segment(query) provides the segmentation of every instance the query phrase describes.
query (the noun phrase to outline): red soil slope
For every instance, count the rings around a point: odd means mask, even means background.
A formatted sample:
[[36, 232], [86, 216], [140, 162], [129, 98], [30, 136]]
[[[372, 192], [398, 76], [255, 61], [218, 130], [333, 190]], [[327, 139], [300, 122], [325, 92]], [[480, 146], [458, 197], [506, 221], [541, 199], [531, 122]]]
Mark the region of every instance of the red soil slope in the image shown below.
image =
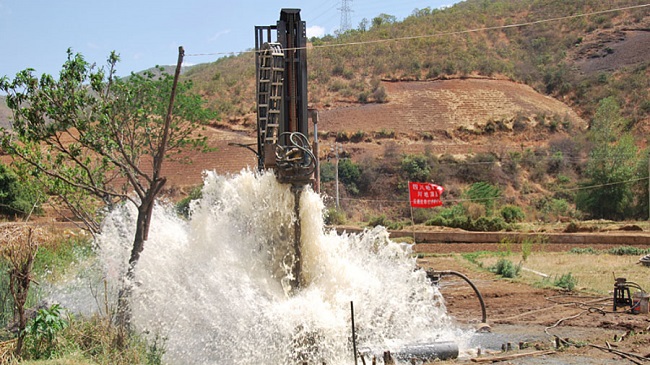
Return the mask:
[[[534, 128], [521, 132], [508, 131], [500, 133], [488, 134], [478, 132], [490, 121], [504, 121], [508, 128], [512, 128], [512, 122], [518, 115], [525, 116], [528, 124], [535, 126], [535, 117], [541, 115], [556, 115], [570, 122], [578, 132], [587, 125], [571, 110], [561, 102], [538, 93], [528, 86], [503, 80], [477, 79], [470, 78], [423, 82], [384, 83], [389, 101], [383, 104], [349, 105], [320, 110], [319, 134], [321, 139], [321, 158], [325, 157], [328, 148], [338, 133], [345, 132], [351, 135], [362, 130], [367, 136], [360, 142], [343, 142], [345, 151], [354, 158], [366, 153], [376, 154], [381, 152], [389, 142], [398, 146], [401, 152], [423, 152], [426, 148], [436, 153], [463, 154], [488, 151], [499, 152], [547, 143], [548, 133], [538, 133]], [[167, 188], [173, 191], [186, 191], [189, 187], [201, 184], [203, 170], [214, 170], [221, 174], [236, 173], [247, 167], [256, 168], [257, 161], [254, 153], [232, 143], [249, 144], [256, 150], [256, 131], [235, 120], [227, 129], [208, 128], [205, 132], [209, 138], [209, 145], [216, 149], [208, 153], [188, 153], [185, 157], [190, 163], [167, 161], [163, 170], [168, 179]], [[378, 137], [377, 132], [393, 132], [395, 136], [387, 139]], [[326, 132], [328, 136], [324, 139], [321, 132]]]
[[463, 127], [470, 130], [491, 120], [500, 120], [513, 118], [519, 113], [524, 115], [549, 114], [567, 115], [575, 121], [579, 121], [579, 117], [559, 101], [542, 95], [525, 85], [502, 80], [474, 79], [455, 79], [442, 81], [385, 83], [389, 100], [387, 104], [374, 104], [330, 110], [321, 114], [322, 130], [335, 131], [378, 131], [382, 129], [389, 129], [399, 133], [411, 134], [441, 130], [451, 131]]
[[[426, 148], [437, 153], [463, 154], [501, 149], [519, 149], [523, 147], [547, 143], [548, 134], [541, 134], [532, 130], [527, 132], [508, 132], [489, 135], [474, 133], [491, 121], [505, 121], [511, 129], [513, 120], [519, 115], [526, 116], [527, 122], [534, 126], [534, 117], [541, 115], [556, 115], [570, 122], [576, 131], [582, 130], [586, 125], [574, 112], [561, 102], [538, 93], [528, 86], [503, 80], [473, 79], [455, 79], [441, 81], [384, 83], [388, 96], [388, 102], [383, 104], [372, 104], [338, 107], [320, 111], [319, 132], [321, 140], [321, 151], [326, 151], [338, 133], [343, 132], [350, 134], [362, 131], [368, 136], [358, 143], [346, 143], [345, 150], [355, 157], [367, 152], [378, 154], [389, 140], [398, 145], [403, 152], [422, 152]], [[220, 173], [235, 173], [246, 167], [256, 168], [256, 160], [254, 154], [244, 148], [232, 146], [228, 143], [255, 143], [255, 131], [241, 132], [241, 126], [237, 125], [236, 130], [210, 129], [208, 133], [211, 145], [217, 148], [215, 152], [191, 155], [192, 164], [167, 163], [165, 168], [169, 181], [169, 187], [175, 186], [179, 188], [200, 184], [202, 170], [215, 170]], [[372, 137], [374, 132], [394, 132], [396, 136], [387, 140]], [[327, 133], [328, 137], [324, 141], [321, 132]]]

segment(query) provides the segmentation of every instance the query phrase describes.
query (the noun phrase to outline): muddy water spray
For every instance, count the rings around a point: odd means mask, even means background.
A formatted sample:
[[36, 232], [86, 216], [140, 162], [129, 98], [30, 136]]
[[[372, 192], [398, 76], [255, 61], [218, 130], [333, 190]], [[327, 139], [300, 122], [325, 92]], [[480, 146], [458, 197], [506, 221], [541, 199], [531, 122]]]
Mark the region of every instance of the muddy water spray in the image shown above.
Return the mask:
[[[453, 339], [456, 335], [437, 290], [431, 286], [423, 272], [415, 270], [415, 261], [404, 246], [390, 241], [384, 228], [376, 228], [359, 235], [341, 235], [324, 231], [322, 216], [323, 204], [318, 195], [308, 190], [301, 195], [300, 212], [303, 253], [302, 269], [305, 285], [296, 295], [288, 295], [292, 256], [292, 228], [295, 219], [293, 195], [289, 186], [277, 183], [272, 174], [257, 174], [246, 171], [228, 178], [211, 173], [206, 173], [202, 199], [192, 204], [190, 221], [181, 220], [169, 209], [159, 206], [155, 210], [149, 239], [137, 267], [132, 319], [137, 329], [166, 337], [166, 362], [176, 364], [292, 364], [302, 361], [313, 363], [342, 364], [351, 362], [350, 321], [350, 301], [354, 302], [358, 344], [376, 351], [395, 350], [403, 344]], [[128, 256], [135, 217], [135, 209], [126, 207], [110, 215], [98, 240], [100, 255], [107, 277], [117, 279], [123, 272]]]

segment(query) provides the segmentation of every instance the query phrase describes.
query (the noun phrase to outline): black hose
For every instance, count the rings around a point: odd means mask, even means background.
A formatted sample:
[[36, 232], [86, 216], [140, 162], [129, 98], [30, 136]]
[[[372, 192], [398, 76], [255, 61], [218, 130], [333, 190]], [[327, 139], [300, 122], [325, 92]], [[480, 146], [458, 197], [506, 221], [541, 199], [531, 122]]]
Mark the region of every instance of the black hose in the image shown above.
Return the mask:
[[645, 292], [642, 287], [638, 284], [634, 282], [628, 281], [625, 284], [625, 286], [629, 288], [633, 288], [638, 290], [641, 292]]
[[467, 282], [472, 288], [476, 294], [480, 303], [481, 307], [482, 315], [482, 323], [487, 323], [487, 319], [486, 308], [484, 300], [481, 294], [478, 289], [474, 284], [468, 277], [461, 273], [456, 271], [448, 270], [442, 271], [427, 271], [427, 276], [438, 276], [453, 275], [461, 278]]

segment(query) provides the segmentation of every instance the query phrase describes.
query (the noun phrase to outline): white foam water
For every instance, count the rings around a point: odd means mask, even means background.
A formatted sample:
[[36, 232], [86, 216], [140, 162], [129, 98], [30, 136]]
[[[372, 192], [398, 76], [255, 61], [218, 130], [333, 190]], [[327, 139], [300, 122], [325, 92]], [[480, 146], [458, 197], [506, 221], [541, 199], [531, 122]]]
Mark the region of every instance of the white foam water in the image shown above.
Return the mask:
[[[299, 217], [294, 212], [294, 195], [289, 185], [278, 183], [272, 173], [243, 172], [228, 177], [209, 172], [205, 174], [202, 198], [192, 203], [190, 220], [179, 218], [172, 208], [161, 204], [155, 208], [148, 240], [136, 269], [136, 281], [133, 296], [133, 323], [138, 331], [155, 333], [166, 338], [165, 362], [172, 364], [293, 364], [307, 362], [311, 364], [348, 364], [354, 361], [352, 353], [350, 303], [353, 302], [358, 346], [379, 353], [386, 350], [394, 351], [404, 344], [457, 340], [459, 333], [448, 316], [440, 293], [417, 267], [408, 245], [392, 242], [384, 228], [378, 227], [359, 234], [339, 234], [325, 229], [323, 221], [324, 206], [319, 195], [307, 188], [301, 195]], [[115, 282], [124, 274], [134, 232], [136, 213], [134, 206], [125, 206], [110, 213], [97, 240], [99, 260], [103, 263], [106, 278]], [[301, 227], [303, 285], [298, 291], [290, 293], [291, 267], [293, 260], [293, 226], [298, 218]]]

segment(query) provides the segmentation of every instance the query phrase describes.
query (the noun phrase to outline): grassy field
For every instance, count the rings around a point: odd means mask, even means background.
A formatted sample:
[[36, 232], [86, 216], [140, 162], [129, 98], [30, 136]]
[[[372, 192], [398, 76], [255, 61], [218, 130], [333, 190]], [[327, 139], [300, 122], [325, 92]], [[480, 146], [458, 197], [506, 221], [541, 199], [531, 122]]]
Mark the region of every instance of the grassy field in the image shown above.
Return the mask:
[[543, 285], [541, 286], [551, 285], [564, 275], [570, 274], [576, 281], [575, 290], [585, 291], [600, 294], [608, 294], [613, 290], [615, 278], [623, 277], [630, 281], [639, 284], [645, 291], [650, 291], [650, 267], [643, 266], [638, 263], [639, 255], [617, 255], [605, 253], [548, 252], [537, 252], [530, 254], [524, 262], [522, 256], [516, 253], [505, 255], [489, 252], [485, 252], [471, 258], [478, 268], [486, 269], [495, 265], [500, 258], [504, 258], [516, 264], [521, 264], [521, 269], [516, 279], [534, 286]]

